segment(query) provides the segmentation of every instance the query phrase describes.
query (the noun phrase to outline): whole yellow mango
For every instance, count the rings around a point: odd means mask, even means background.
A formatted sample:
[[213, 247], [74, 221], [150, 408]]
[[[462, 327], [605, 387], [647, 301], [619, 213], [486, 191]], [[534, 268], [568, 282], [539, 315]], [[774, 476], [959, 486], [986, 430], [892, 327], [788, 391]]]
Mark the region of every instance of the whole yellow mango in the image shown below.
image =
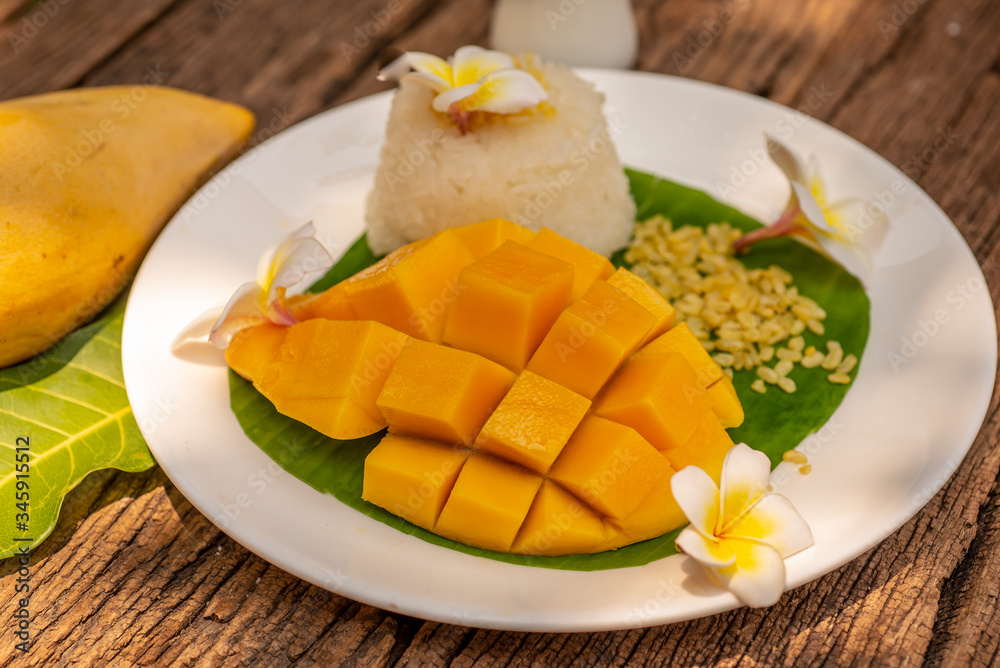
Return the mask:
[[174, 211], [210, 174], [234, 157], [254, 127], [253, 115], [242, 107], [174, 89], [135, 86], [77, 89], [0, 102], [0, 360], [0, 368], [36, 355], [100, 312], [128, 284], [147, 248]]

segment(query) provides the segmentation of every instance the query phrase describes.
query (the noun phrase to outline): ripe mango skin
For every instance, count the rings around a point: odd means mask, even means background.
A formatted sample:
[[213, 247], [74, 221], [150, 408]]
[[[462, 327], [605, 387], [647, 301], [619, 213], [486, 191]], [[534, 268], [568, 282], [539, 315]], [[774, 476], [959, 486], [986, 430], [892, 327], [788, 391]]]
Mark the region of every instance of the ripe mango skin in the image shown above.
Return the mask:
[[255, 125], [252, 113], [241, 107], [183, 91], [161, 87], [126, 86], [76, 89], [0, 102], [0, 360], [0, 368], [36, 355], [99, 313], [129, 283], [149, 245], [176, 209], [208, 176], [235, 156]]

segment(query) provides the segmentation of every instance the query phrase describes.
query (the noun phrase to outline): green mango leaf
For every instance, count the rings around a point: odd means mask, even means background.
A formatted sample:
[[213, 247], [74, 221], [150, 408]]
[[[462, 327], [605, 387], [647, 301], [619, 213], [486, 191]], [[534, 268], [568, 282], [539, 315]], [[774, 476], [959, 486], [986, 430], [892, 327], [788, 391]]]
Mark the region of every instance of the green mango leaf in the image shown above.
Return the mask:
[[[333, 440], [282, 414], [248, 382], [230, 371], [231, 406], [246, 435], [268, 455], [297, 478], [377, 520], [436, 545], [495, 560], [531, 566], [585, 571], [638, 566], [675, 553], [674, 541], [679, 530], [654, 539], [600, 554], [551, 557], [513, 555], [474, 548], [443, 538], [415, 526], [361, 499], [364, 460], [384, 432], [350, 442]], [[771, 385], [763, 396], [749, 389], [756, 376], [752, 371], [735, 372], [734, 384], [748, 417], [742, 427], [729, 431], [735, 442], [743, 441], [767, 454], [776, 466], [784, 452], [797, 446], [804, 438], [824, 426], [850, 387], [827, 382], [828, 371], [798, 367], [791, 374], [799, 389], [790, 395]], [[761, 243], [740, 259], [749, 267], [765, 267], [776, 264], [791, 272], [800, 291], [813, 299], [828, 312], [825, 337], [804, 334], [808, 345], [822, 346], [826, 340], [838, 340], [847, 352], [860, 358], [869, 332], [869, 302], [858, 280], [817, 252], [793, 240], [782, 239]], [[760, 226], [759, 222], [709, 197], [705, 193], [643, 173], [627, 170], [640, 220], [659, 214], [673, 220], [675, 225], [700, 225], [724, 221], [747, 231]], [[376, 260], [363, 235], [315, 288], [324, 289], [366, 267]], [[288, 457], [286, 445], [290, 438], [306, 445], [297, 457]], [[626, 266], [623, 251], [611, 258], [619, 266]]]
[[[21, 547], [34, 548], [50, 534], [56, 523], [64, 496], [89, 473], [106, 467], [134, 472], [148, 469], [155, 464], [134, 418], [124, 389], [120, 347], [124, 302], [124, 296], [95, 322], [69, 335], [50, 350], [23, 363], [0, 371], [0, 451], [4, 457], [0, 470], [0, 559], [14, 555]], [[27, 473], [15, 457], [28, 442]]]

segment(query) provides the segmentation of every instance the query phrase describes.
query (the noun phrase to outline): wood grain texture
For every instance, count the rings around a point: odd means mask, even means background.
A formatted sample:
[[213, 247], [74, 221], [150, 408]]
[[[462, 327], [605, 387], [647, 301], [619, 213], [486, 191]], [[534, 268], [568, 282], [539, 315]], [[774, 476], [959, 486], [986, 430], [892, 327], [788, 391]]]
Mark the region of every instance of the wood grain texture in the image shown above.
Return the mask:
[[[0, 636], [0, 666], [116, 665], [641, 666], [983, 665], [1000, 663], [998, 588], [1000, 565], [1000, 496], [998, 490], [1000, 419], [995, 395], [982, 431], [958, 471], [916, 516], [882, 543], [840, 569], [786, 595], [773, 609], [737, 611], [676, 625], [599, 634], [523, 634], [471, 629], [427, 622], [363, 606], [296, 579], [235, 544], [192, 507], [157, 469], [143, 474], [95, 473], [68, 497], [57, 530], [32, 556], [34, 645], [26, 658], [15, 652], [9, 635]], [[1000, 3], [989, 0], [859, 0], [783, 2], [779, 0], [635, 0], [641, 35], [639, 69], [702, 79], [765, 96], [826, 121], [877, 150], [919, 183], [956, 223], [985, 269], [994, 302], [1000, 295]], [[357, 31], [389, 6], [380, 0], [341, 2], [241, 0], [145, 0], [127, 11], [104, 0], [70, 0], [18, 53], [0, 43], [0, 96], [7, 97], [80, 84], [141, 83], [153, 67], [170, 84], [246, 104], [259, 115], [258, 140], [321, 110], [386, 88], [374, 80], [374, 58], [389, 45], [448, 54], [464, 43], [485, 43], [491, 3], [487, 0], [404, 0], [372, 38], [356, 43]], [[40, 4], [0, 1], [0, 35], [15, 30]], [[0, 610], [12, 609], [16, 563], [0, 563]], [[716, 34], [702, 47], [699, 34], [714, 27]]]

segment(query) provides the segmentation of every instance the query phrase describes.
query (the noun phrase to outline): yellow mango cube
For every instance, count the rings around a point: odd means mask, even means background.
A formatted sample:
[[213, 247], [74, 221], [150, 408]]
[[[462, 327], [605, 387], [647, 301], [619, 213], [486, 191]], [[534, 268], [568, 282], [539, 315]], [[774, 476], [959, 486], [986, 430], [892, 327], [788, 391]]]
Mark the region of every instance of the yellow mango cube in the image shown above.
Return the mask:
[[728, 429], [740, 426], [745, 418], [745, 414], [732, 382], [728, 375], [724, 375], [707, 389], [712, 402], [712, 410], [718, 417], [723, 427]]
[[710, 410], [701, 419], [688, 439], [681, 446], [664, 449], [663, 453], [675, 469], [679, 470], [689, 465], [693, 465], [703, 469], [719, 484], [724, 458], [734, 444], [714, 413]]
[[699, 386], [697, 376], [684, 357], [675, 353], [637, 355], [627, 362], [608, 385], [605, 391], [595, 403], [594, 411], [598, 415], [635, 429], [658, 450], [681, 446], [690, 436], [705, 413], [710, 411], [711, 401], [706, 391]]
[[552, 468], [550, 478], [584, 501], [592, 508], [614, 519], [623, 519], [633, 512], [647, 495], [670, 474], [671, 468], [666, 459], [635, 430], [625, 426], [597, 416], [590, 416], [583, 421], [571, 438]]
[[452, 232], [463, 242], [474, 258], [478, 260], [496, 249], [508, 239], [526, 245], [530, 244], [535, 236], [535, 232], [522, 226], [502, 218], [496, 218], [490, 220], [463, 226], [451, 228]]
[[510, 551], [520, 554], [554, 556], [573, 554], [592, 553], [603, 550], [607, 538], [605, 526], [601, 518], [575, 497], [548, 479], [542, 485]]
[[374, 433], [387, 426], [375, 402], [408, 336], [374, 321], [340, 321], [313, 319], [289, 327], [276, 357], [259, 379], [255, 378], [255, 387], [274, 404], [278, 411], [302, 422], [332, 438], [339, 439], [354, 439]]
[[287, 300], [287, 309], [299, 322], [316, 318], [323, 318], [333, 320], [357, 320], [358, 317], [348, 297], [343, 283], [339, 283], [320, 293], [309, 293], [291, 296]]
[[605, 257], [552, 231], [544, 226], [528, 245], [538, 251], [567, 262], [574, 266], [574, 282], [571, 298], [573, 300], [579, 299], [597, 279], [607, 279], [613, 274], [614, 268], [610, 261]]
[[560, 313], [568, 304], [573, 281], [573, 267], [567, 263], [545, 255], [513, 241], [506, 241], [496, 250], [464, 268], [458, 276], [457, 296], [451, 309], [444, 332], [444, 342], [457, 348], [480, 354], [516, 372], [521, 371]]
[[260, 378], [277, 357], [279, 349], [285, 339], [288, 327], [268, 322], [242, 329], [233, 336], [225, 352], [226, 363], [240, 376], [251, 381]]
[[432, 530], [462, 468], [471, 451], [467, 449], [388, 433], [365, 459], [362, 498], [422, 528]]
[[675, 472], [672, 468], [653, 490], [646, 496], [635, 510], [622, 520], [612, 521], [623, 535], [622, 545], [650, 539], [664, 534], [688, 523], [687, 519], [674, 498], [669, 482]]
[[474, 453], [466, 462], [438, 519], [434, 533], [460, 542], [502, 552], [508, 552], [529, 510], [542, 482], [542, 478], [522, 468], [484, 454]]
[[437, 344], [411, 339], [403, 349], [386, 380], [376, 403], [391, 432], [409, 435], [451, 443], [471, 445], [477, 433], [514, 383], [516, 375], [504, 367], [479, 355]]
[[475, 259], [459, 238], [449, 229], [437, 235], [402, 247], [368, 268], [342, 282], [343, 289], [358, 318], [377, 321], [419, 339], [439, 343], [450, 308], [458, 293], [456, 281], [460, 271]]
[[552, 381], [526, 370], [522, 372], [484, 425], [475, 442], [475, 448], [543, 474], [548, 471], [591, 406], [589, 400]]
[[649, 354], [676, 353], [682, 355], [696, 372], [697, 381], [699, 388], [706, 389], [725, 375], [722, 369], [711, 357], [699, 340], [695, 337], [686, 322], [674, 327], [647, 344], [636, 353], [636, 357]]
[[641, 305], [655, 317], [655, 323], [640, 343], [640, 347], [672, 328], [675, 324], [676, 314], [674, 309], [668, 301], [654, 288], [648, 283], [627, 269], [619, 267], [607, 282], [625, 293]]
[[527, 369], [552, 380], [591, 400], [628, 356], [633, 353], [655, 322], [653, 315], [625, 293], [599, 278], [579, 299], [562, 312], [528, 363]]

